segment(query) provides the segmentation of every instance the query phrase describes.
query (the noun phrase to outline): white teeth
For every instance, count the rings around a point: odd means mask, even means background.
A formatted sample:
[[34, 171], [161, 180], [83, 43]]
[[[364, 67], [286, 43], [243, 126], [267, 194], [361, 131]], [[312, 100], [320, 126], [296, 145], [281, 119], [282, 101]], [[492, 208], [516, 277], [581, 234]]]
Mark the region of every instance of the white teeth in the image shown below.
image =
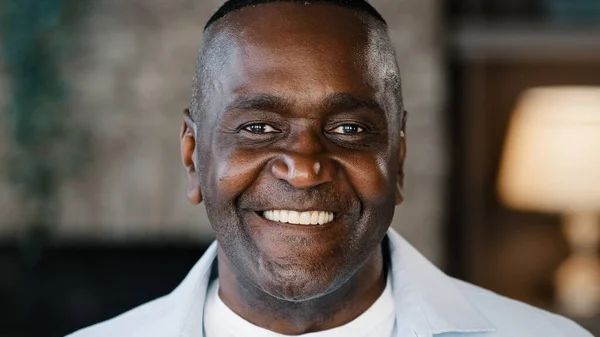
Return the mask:
[[333, 221], [334, 215], [332, 212], [316, 211], [300, 212], [288, 210], [269, 210], [263, 212], [263, 217], [267, 219], [272, 221], [285, 223], [305, 225], [320, 225], [328, 223]]
[[288, 216], [288, 223], [296, 224], [300, 224], [300, 220], [299, 213], [296, 211], [289, 211]]
[[318, 223], [321, 224], [326, 223], [325, 221], [328, 216], [326, 212], [317, 212], [319, 213], [318, 218]]
[[312, 212], [301, 212], [300, 215], [299, 220], [300, 224], [306, 225], [310, 225], [311, 223], [311, 216]]
[[315, 225], [318, 224], [319, 214], [319, 212], [315, 211], [311, 212], [310, 213], [310, 223], [311, 225]]

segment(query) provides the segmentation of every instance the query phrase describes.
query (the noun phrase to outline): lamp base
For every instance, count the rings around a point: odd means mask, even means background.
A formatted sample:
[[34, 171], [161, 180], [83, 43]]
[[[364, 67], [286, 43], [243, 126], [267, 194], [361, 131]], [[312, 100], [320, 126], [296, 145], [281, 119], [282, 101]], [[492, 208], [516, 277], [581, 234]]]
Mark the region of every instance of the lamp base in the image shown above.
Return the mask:
[[600, 260], [597, 254], [598, 242], [600, 238], [600, 226], [598, 226], [596, 216], [592, 214], [579, 214], [566, 217], [563, 229], [572, 250], [572, 255], [563, 262], [556, 272], [555, 281], [556, 293], [559, 309], [567, 315], [575, 317], [590, 317], [600, 314]]

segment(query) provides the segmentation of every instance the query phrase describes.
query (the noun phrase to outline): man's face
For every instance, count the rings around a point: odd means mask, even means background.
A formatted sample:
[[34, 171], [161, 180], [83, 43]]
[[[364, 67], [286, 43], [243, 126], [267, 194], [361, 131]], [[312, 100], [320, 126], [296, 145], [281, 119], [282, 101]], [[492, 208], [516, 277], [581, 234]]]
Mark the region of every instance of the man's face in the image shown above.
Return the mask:
[[336, 289], [350, 278], [378, 248], [392, 219], [395, 205], [402, 200], [399, 187], [403, 157], [399, 96], [384, 85], [373, 36], [381, 33], [370, 20], [346, 9], [327, 5], [304, 5], [281, 3], [248, 8], [233, 13], [218, 23], [218, 39], [227, 41], [218, 45], [219, 65], [212, 68], [203, 114], [196, 124], [195, 155], [184, 151], [184, 162], [192, 157], [198, 177], [197, 182], [222, 251], [243, 278], [271, 295], [281, 299], [300, 301], [322, 296]]

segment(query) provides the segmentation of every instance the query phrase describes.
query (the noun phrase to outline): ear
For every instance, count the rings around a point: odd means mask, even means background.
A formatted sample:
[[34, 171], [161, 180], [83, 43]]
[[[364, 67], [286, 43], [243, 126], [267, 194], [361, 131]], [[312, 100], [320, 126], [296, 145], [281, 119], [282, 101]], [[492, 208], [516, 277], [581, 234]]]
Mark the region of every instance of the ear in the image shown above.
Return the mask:
[[407, 150], [406, 135], [406, 124], [407, 120], [408, 112], [404, 111], [401, 129], [400, 133], [399, 156], [399, 169], [397, 178], [397, 182], [395, 194], [395, 199], [396, 205], [402, 204], [404, 200], [404, 194], [403, 190], [404, 184], [404, 166], [406, 155]]
[[187, 197], [190, 203], [196, 205], [200, 204], [202, 201], [202, 194], [197, 172], [196, 157], [197, 159], [195, 132], [196, 127], [191, 118], [189, 109], [185, 109], [184, 114], [183, 123], [180, 136], [181, 140], [181, 153], [183, 165], [186, 171], [187, 185]]

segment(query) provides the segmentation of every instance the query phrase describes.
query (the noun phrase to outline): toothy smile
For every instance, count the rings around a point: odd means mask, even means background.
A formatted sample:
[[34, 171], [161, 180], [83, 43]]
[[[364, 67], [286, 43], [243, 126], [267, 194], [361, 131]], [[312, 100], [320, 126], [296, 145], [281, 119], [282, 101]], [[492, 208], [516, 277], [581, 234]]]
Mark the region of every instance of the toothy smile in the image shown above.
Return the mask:
[[330, 212], [320, 211], [311, 211], [301, 212], [289, 210], [270, 210], [262, 212], [262, 215], [265, 219], [276, 222], [303, 225], [323, 225], [333, 221], [334, 217], [334, 213]]

